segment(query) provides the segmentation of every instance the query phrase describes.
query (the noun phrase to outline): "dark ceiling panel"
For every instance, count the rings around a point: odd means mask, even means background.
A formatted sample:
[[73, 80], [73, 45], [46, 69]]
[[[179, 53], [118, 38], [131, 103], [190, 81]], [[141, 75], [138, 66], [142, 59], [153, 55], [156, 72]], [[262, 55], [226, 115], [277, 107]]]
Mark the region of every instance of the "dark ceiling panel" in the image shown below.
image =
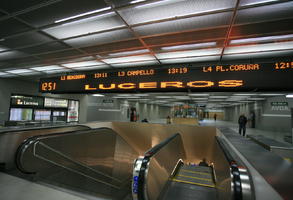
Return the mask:
[[6, 36], [13, 35], [13, 34], [25, 31], [30, 30], [30, 28], [24, 24], [13, 19], [9, 19], [9, 20], [0, 21], [0, 38], [2, 38]]
[[44, 59], [49, 59], [62, 58], [66, 59], [66, 57], [68, 57], [80, 55], [82, 56], [82, 53], [78, 52], [80, 51], [74, 50], [67, 50], [63, 51], [52, 53], [41, 55], [38, 56]]
[[20, 0], [22, 1], [16, 0], [11, 0], [7, 1], [3, 0], [2, 2], [1, 0], [0, 8], [10, 13], [11, 13], [23, 10], [36, 5], [39, 4], [43, 3], [49, 0]]
[[32, 56], [30, 56], [28, 57], [19, 58], [11, 60], [8, 61], [10, 65], [15, 66], [13, 67], [20, 66], [25, 66], [27, 67], [28, 62], [30, 67], [31, 65], [35, 64], [38, 64], [40, 61], [41, 60], [37, 58]]
[[200, 31], [196, 31], [190, 32], [180, 33], [169, 35], [165, 35], [153, 37], [144, 38], [143, 40], [149, 45], [164, 45], [172, 43], [181, 43], [193, 41], [199, 41], [197, 42], [206, 41], [214, 41], [218, 39], [222, 39], [226, 36], [227, 28], [219, 28], [217, 29], [206, 30]]
[[257, 23], [245, 25], [241, 25], [235, 26], [233, 28], [230, 36], [233, 37], [244, 37], [247, 35], [261, 34], [265, 34], [267, 35], [269, 34], [274, 35], [274, 33], [283, 32], [292, 32], [293, 17], [292, 19], [283, 20], [279, 20], [270, 22], [261, 23]]
[[265, 6], [258, 7], [240, 10], [238, 11], [235, 23], [236, 24], [248, 23], [271, 20], [275, 20], [284, 18], [288, 18], [292, 17], [293, 9], [293, 2], [286, 2], [288, 3], [283, 3]]
[[106, 52], [117, 51], [125, 49], [136, 48], [141, 48], [143, 47], [140, 41], [135, 39], [136, 40], [131, 40], [123, 41], [115, 43], [108, 44], [102, 45], [94, 46], [83, 48], [86, 52], [93, 53]]
[[28, 45], [32, 45], [41, 43], [53, 41], [53, 40], [48, 37], [41, 34], [37, 32], [30, 32], [28, 33], [14, 37], [6, 39], [6, 40], [0, 42], [0, 44], [6, 47], [11, 48], [15, 48]]
[[112, 1], [115, 7], [119, 7], [127, 5], [129, 5], [132, 0], [111, 0], [111, 3]]
[[23, 49], [20, 50], [23, 52], [33, 54], [43, 53], [51, 51], [56, 51], [68, 48], [68, 46], [60, 43], [58, 42], [51, 42], [53, 43], [48, 43], [32, 47]]
[[60, 20], [61, 19], [66, 18], [80, 14], [91, 11], [107, 7], [107, 6], [104, 1], [92, 0], [72, 1], [74, 0], [64, 0], [60, 2], [31, 12], [19, 16], [21, 18], [34, 25], [35, 26], [43, 26], [49, 24], [53, 24], [56, 20]]

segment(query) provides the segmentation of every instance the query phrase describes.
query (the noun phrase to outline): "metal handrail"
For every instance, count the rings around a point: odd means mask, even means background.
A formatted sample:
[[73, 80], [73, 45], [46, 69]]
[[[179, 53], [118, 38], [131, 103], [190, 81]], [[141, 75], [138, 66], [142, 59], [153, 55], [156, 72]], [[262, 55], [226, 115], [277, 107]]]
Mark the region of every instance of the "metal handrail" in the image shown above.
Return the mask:
[[231, 188], [234, 200], [242, 200], [243, 198], [242, 184], [241, 175], [242, 175], [240, 171], [245, 172], [247, 173], [247, 169], [245, 167], [241, 166], [238, 165], [238, 164], [230, 153], [225, 146], [218, 136], [216, 136], [216, 140], [222, 150], [223, 153], [230, 166], [230, 174], [232, 178]]
[[147, 196], [144, 185], [145, 185], [146, 178], [146, 174], [148, 170], [148, 166], [151, 159], [157, 153], [165, 146], [172, 141], [172, 140], [180, 135], [181, 134], [177, 133], [172, 136], [168, 138], [162, 142], [153, 147], [147, 151], [145, 153], [143, 159], [142, 157], [140, 163], [141, 161], [140, 167], [137, 178], [137, 183], [135, 183], [136, 187], [135, 189], [137, 193], [137, 199], [140, 200], [146, 200], [148, 199]]
[[[22, 166], [21, 160], [24, 153], [32, 144], [33, 146], [33, 156], [50, 163], [68, 170], [88, 178], [93, 180], [104, 184], [117, 189], [121, 189], [123, 186], [125, 181], [128, 181], [126, 180], [122, 181], [106, 174], [97, 170], [87, 166], [80, 162], [75, 160], [61, 152], [47, 145], [42, 142], [39, 140], [43, 139], [65, 135], [73, 134], [81, 132], [91, 132], [95, 130], [106, 129], [110, 129], [108, 128], [96, 128], [98, 129], [94, 129], [82, 131], [76, 131], [57, 133], [45, 135], [38, 136], [34, 136], [27, 139], [19, 146], [15, 159], [16, 165], [19, 170], [23, 173], [29, 174], [33, 174], [37, 172], [30, 172], [24, 169]], [[69, 168], [65, 166], [59, 164], [42, 156], [37, 153], [37, 145], [40, 145], [50, 151], [53, 152], [69, 161], [74, 164], [85, 168], [93, 172], [115, 181], [119, 183], [120, 186], [114, 185], [98, 179], [96, 179], [72, 168]]]

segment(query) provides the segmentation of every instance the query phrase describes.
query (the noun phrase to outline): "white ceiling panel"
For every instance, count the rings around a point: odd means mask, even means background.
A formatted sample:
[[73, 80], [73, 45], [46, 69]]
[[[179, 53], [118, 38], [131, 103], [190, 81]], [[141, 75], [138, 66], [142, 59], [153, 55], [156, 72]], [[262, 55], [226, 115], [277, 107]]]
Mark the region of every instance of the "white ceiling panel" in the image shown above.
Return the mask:
[[103, 59], [102, 61], [109, 64], [124, 63], [130, 62], [145, 61], [154, 60], [155, 58], [151, 55], [141, 55], [139, 56], [133, 56], [123, 57], [115, 58]]
[[232, 47], [228, 47], [226, 48], [224, 53], [227, 54], [241, 53], [258, 52], [264, 51], [279, 50], [293, 49], [293, 41], [291, 42], [286, 42], [272, 43], [253, 45], [240, 46]]
[[180, 51], [164, 53], [157, 53], [156, 55], [158, 59], [165, 59], [178, 58], [191, 57], [204, 56], [217, 55], [221, 53], [221, 49], [219, 48], [213, 48], [209, 49], [202, 49], [198, 50]]
[[95, 45], [108, 43], [113, 42], [120, 40], [128, 39], [133, 38], [133, 34], [127, 29], [122, 29], [124, 30], [119, 30], [102, 33], [77, 38], [64, 41], [66, 42], [66, 43], [75, 47], [83, 47]]
[[53, 27], [43, 30], [47, 33], [50, 34], [59, 39], [62, 39], [90, 33], [102, 31], [109, 30], [114, 28], [125, 27], [124, 23], [116, 16], [114, 12], [109, 13], [101, 15], [102, 16], [96, 16], [73, 22], [67, 23]]
[[157, 20], [175, 17], [201, 13], [229, 8], [235, 6], [235, 0], [227, 0], [223, 1], [215, 0], [174, 0], [165, 0], [167, 1], [162, 1], [154, 3], [149, 3], [144, 5], [140, 5], [125, 9], [126, 10], [119, 11], [123, 18], [131, 25], [141, 23]]
[[154, 60], [150, 60], [148, 61], [135, 62], [127, 63], [111, 64], [111, 66], [116, 67], [132, 67], [143, 66], [150, 65], [154, 65], [158, 64], [158, 61]]
[[175, 21], [169, 21], [158, 23], [145, 25], [137, 27], [134, 27], [134, 30], [143, 36], [148, 35], [159, 34], [173, 32], [177, 32], [189, 30], [199, 29], [213, 27], [219, 26], [228, 25], [231, 19], [232, 12], [228, 12], [226, 13], [222, 13], [203, 16], [194, 17], [190, 18], [174, 20]]
[[108, 65], [104, 65], [106, 64], [102, 65], [94, 66], [86, 67], [82, 67], [74, 68], [74, 70], [82, 71], [95, 70], [104, 69], [108, 69], [112, 68]]
[[49, 71], [54, 70], [65, 69], [63, 67], [56, 65], [52, 65], [48, 66], [44, 66], [29, 68], [36, 71]]
[[96, 61], [86, 61], [82, 62], [78, 62], [72, 63], [63, 64], [61, 65], [69, 68], [77, 68], [91, 66], [103, 65], [104, 63]]
[[181, 63], [196, 62], [213, 61], [218, 61], [220, 60], [220, 56], [204, 56], [202, 57], [197, 57], [181, 58], [165, 59], [160, 59], [161, 63], [164, 64]]

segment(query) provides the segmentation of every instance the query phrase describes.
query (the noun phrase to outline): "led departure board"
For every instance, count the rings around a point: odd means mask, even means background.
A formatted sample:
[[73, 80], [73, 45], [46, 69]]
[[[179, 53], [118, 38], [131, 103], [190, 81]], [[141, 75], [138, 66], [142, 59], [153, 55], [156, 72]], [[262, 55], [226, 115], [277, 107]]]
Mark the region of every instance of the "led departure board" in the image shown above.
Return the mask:
[[40, 79], [40, 91], [52, 93], [98, 93], [121, 92], [139, 92], [186, 91], [261, 91], [276, 90], [280, 91], [289, 90], [293, 90], [293, 61], [288, 62], [260, 63], [247, 64], [213, 65], [194, 66], [190, 64], [185, 64], [165, 66], [132, 68], [112, 70], [107, 70], [86, 74], [75, 74], [49, 78]]

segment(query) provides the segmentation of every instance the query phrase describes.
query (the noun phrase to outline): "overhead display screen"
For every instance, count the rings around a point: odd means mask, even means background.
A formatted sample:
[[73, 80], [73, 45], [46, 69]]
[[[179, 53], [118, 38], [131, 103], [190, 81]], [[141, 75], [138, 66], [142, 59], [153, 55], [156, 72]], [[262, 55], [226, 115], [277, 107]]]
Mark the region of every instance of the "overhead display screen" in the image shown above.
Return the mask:
[[288, 62], [260, 63], [246, 64], [220, 65], [213, 65], [193, 66], [189, 64], [172, 65], [168, 66], [146, 67], [111, 70], [98, 71], [90, 74], [78, 74], [62, 76], [50, 78], [45, 78], [40, 80], [40, 91], [46, 93], [98, 93], [121, 92], [138, 92], [187, 91], [250, 91], [252, 90], [257, 91], [276, 90], [280, 91], [287, 90], [293, 90], [293, 61]]

